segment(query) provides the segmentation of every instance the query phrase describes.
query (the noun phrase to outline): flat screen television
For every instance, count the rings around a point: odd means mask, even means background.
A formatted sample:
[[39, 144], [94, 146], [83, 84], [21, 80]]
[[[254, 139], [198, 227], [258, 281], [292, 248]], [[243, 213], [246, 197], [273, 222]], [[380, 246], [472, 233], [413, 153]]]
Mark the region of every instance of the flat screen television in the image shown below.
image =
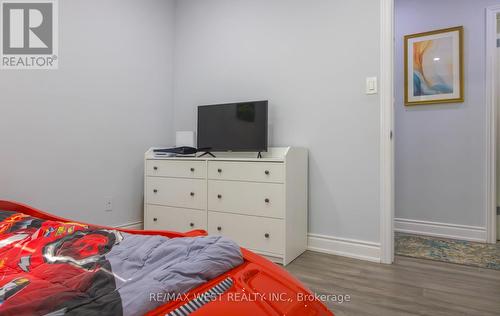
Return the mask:
[[258, 152], [263, 152], [267, 151], [268, 127], [268, 101], [255, 101], [251, 102], [247, 102], [198, 106], [197, 144], [198, 148], [207, 148], [211, 151]]

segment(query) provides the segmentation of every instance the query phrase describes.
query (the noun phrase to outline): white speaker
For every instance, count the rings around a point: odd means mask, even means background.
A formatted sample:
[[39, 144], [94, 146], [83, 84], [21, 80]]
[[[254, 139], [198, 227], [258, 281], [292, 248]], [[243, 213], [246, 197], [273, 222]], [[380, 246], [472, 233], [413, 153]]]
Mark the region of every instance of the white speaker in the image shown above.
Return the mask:
[[196, 147], [195, 142], [195, 133], [192, 131], [177, 131], [176, 134], [176, 147], [186, 146], [191, 147]]

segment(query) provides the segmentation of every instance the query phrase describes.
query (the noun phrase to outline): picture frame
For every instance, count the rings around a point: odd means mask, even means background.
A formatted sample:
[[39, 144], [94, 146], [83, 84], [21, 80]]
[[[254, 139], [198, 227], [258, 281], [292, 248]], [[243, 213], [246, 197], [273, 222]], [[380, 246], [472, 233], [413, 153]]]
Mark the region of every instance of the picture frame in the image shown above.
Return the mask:
[[464, 102], [464, 46], [463, 39], [464, 30], [463, 26], [454, 27], [427, 32], [408, 35], [404, 37], [404, 79], [405, 99], [404, 101], [406, 106], [444, 103], [457, 103]]

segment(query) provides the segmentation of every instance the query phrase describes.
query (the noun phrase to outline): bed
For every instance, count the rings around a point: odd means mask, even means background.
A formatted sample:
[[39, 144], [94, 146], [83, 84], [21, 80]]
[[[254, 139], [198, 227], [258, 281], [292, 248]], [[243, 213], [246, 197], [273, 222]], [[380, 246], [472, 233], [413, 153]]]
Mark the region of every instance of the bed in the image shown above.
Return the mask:
[[0, 315], [7, 315], [173, 315], [333, 315], [314, 295], [284, 270], [266, 259], [238, 246], [230, 240], [220, 236], [207, 236], [206, 232], [198, 230], [185, 233], [118, 229], [77, 222], [55, 216], [19, 203], [0, 200]]

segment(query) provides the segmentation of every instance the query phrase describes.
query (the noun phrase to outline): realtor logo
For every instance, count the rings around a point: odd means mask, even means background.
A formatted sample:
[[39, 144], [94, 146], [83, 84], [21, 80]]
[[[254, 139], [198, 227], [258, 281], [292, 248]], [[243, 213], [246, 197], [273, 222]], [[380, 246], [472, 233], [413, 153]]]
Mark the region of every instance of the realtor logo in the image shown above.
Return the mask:
[[1, 34], [0, 49], [1, 59], [0, 69], [57, 69], [58, 65], [58, 45], [57, 41], [58, 27], [58, 23], [57, 0], [32, 0], [27, 2], [11, 0], [0, 0]]

